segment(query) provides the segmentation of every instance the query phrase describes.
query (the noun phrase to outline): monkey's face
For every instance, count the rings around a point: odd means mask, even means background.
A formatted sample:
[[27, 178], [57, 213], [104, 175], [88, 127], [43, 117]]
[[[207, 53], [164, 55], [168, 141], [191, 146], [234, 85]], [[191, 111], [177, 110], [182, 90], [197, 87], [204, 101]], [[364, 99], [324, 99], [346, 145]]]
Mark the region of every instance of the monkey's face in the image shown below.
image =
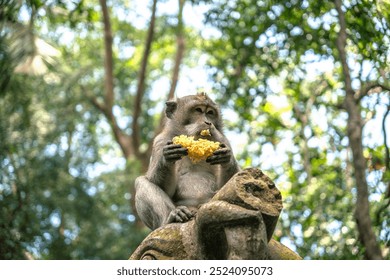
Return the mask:
[[[184, 127], [187, 135], [195, 137], [195, 139], [202, 138], [213, 140], [213, 134], [215, 134], [217, 129], [219, 119], [219, 115], [218, 111], [214, 106], [203, 104], [194, 104], [196, 105], [191, 107], [187, 108], [187, 117], [184, 123]], [[201, 133], [201, 132], [207, 130], [211, 133], [207, 134]]]
[[[210, 140], [215, 140], [215, 136], [220, 133], [222, 126], [222, 122], [219, 110], [215, 103], [205, 95], [193, 95], [180, 98], [176, 101], [171, 101], [167, 102], [167, 108], [166, 113], [167, 117], [174, 121], [180, 130], [180, 134], [184, 134], [190, 136], [194, 136], [195, 139], [202, 138]], [[207, 130], [211, 133], [200, 133]]]

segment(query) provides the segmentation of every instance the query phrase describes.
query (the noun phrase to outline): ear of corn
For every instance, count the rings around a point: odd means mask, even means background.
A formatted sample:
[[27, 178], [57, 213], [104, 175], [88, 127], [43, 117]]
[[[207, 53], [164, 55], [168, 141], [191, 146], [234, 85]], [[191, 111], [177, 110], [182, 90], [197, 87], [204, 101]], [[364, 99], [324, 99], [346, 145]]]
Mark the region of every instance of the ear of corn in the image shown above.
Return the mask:
[[188, 155], [191, 160], [191, 161], [195, 163], [206, 159], [213, 154], [213, 152], [217, 150], [221, 146], [219, 142], [210, 141], [206, 139], [201, 138], [195, 141], [193, 136], [180, 135], [173, 138], [172, 140], [174, 144], [179, 144], [188, 149]]

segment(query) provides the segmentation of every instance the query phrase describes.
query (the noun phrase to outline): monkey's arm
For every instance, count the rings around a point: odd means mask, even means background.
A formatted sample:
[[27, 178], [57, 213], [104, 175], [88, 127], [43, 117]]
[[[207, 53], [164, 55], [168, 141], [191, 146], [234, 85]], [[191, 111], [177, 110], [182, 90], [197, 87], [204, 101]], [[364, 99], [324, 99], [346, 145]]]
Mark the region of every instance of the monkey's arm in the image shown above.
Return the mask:
[[150, 181], [158, 186], [164, 190], [168, 195], [168, 196], [172, 197], [175, 191], [175, 183], [176, 177], [175, 162], [180, 159], [184, 156], [188, 154], [188, 150], [180, 145], [174, 145], [171, 140], [159, 135], [154, 141], [152, 154], [148, 170], [146, 176]]
[[153, 150], [151, 159], [146, 176], [138, 177], [135, 183], [136, 193], [135, 199], [137, 211], [143, 222], [150, 228], [154, 229], [168, 223], [177, 222], [186, 222], [192, 217], [192, 213], [184, 206], [176, 207], [171, 199], [176, 191], [176, 173], [175, 162], [188, 154], [187, 150], [180, 145], [175, 145], [163, 135], [159, 135], [156, 139], [153, 145]]

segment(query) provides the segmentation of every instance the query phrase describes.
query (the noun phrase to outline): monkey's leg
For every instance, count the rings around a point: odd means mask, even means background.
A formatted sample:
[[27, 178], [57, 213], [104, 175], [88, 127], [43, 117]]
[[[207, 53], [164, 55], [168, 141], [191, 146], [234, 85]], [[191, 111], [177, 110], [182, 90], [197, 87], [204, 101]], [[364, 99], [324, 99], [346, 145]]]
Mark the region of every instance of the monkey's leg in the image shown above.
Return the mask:
[[163, 225], [170, 213], [175, 207], [170, 197], [158, 186], [149, 181], [145, 176], [141, 176], [136, 179], [135, 184], [135, 188], [136, 192], [135, 197], [135, 205], [139, 216], [144, 223], [151, 229], [155, 229]]

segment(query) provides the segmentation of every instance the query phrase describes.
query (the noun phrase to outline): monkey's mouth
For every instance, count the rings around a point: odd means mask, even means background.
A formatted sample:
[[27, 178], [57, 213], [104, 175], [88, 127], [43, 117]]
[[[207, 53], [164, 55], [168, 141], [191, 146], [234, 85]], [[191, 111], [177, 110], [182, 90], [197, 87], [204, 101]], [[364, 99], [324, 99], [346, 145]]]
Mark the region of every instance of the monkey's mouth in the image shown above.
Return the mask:
[[212, 139], [212, 135], [209, 129], [205, 129], [203, 130], [202, 130], [197, 133], [196, 134], [195, 139], [201, 139], [199, 138], [210, 140]]
[[211, 133], [209, 129], [204, 129], [206, 130], [202, 130], [200, 133], [201, 136], [211, 136]]

